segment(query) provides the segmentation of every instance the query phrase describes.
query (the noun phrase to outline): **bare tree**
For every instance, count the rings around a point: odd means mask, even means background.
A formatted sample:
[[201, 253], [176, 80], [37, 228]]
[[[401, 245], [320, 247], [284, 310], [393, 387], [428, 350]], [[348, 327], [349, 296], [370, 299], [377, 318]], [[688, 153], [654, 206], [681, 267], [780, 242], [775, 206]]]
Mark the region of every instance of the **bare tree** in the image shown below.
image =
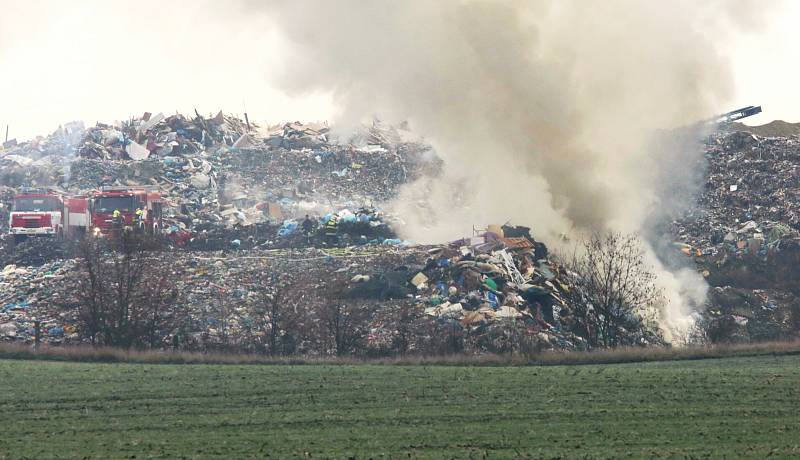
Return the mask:
[[420, 316], [419, 310], [410, 305], [403, 303], [399, 308], [395, 317], [396, 329], [392, 343], [392, 351], [401, 355], [405, 355], [409, 350], [415, 337], [415, 332]]
[[81, 332], [93, 344], [124, 347], [157, 347], [166, 333], [170, 332], [179, 317], [174, 310], [178, 295], [163, 255], [154, 239], [140, 235], [125, 233], [113, 241], [88, 237], [77, 245], [78, 262], [76, 276], [76, 295], [81, 306], [80, 314]]
[[428, 321], [421, 323], [419, 328], [414, 332], [418, 335], [419, 347], [417, 351], [421, 354], [434, 356], [439, 355], [451, 355], [461, 353], [465, 351], [467, 344], [467, 335], [459, 322], [453, 319], [436, 319], [438, 320]]
[[569, 301], [575, 317], [577, 332], [586, 337], [591, 346], [602, 346], [609, 347], [638, 344], [644, 341], [660, 340], [660, 333], [655, 321], [660, 307], [664, 301], [663, 294], [656, 284], [656, 276], [645, 263], [644, 252], [640, 242], [636, 236], [617, 233], [595, 233], [583, 242], [582, 254], [574, 256], [568, 265], [577, 274]]
[[339, 297], [334, 297], [326, 300], [321, 304], [319, 315], [323, 328], [323, 332], [327, 334], [327, 338], [337, 356], [357, 352], [363, 350], [363, 341], [367, 334], [367, 327], [370, 310], [361, 302], [350, 300], [346, 302]]
[[253, 283], [253, 289], [259, 292], [257, 300], [251, 308], [254, 329], [258, 332], [253, 341], [255, 347], [271, 355], [280, 355], [293, 354], [299, 330], [301, 312], [298, 305], [298, 291], [296, 284], [284, 278], [279, 278], [275, 273], [264, 279], [260, 279]]
[[92, 345], [103, 342], [104, 325], [106, 320], [106, 301], [108, 286], [108, 279], [101, 266], [106, 250], [99, 240], [85, 239], [80, 242], [77, 248], [78, 260], [76, 283], [76, 294], [80, 306], [79, 321], [81, 325], [81, 332], [84, 337], [89, 339]]

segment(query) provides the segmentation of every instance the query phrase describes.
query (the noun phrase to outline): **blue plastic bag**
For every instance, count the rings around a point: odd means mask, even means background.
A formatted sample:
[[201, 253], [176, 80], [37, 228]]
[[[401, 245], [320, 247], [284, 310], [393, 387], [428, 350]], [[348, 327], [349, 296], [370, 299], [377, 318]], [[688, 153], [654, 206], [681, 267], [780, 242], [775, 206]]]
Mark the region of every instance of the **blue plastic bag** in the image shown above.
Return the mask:
[[278, 236], [284, 237], [290, 235], [296, 231], [298, 227], [298, 223], [296, 221], [292, 221], [286, 220], [281, 227], [278, 232]]
[[499, 303], [497, 296], [492, 292], [488, 291], [486, 291], [485, 295], [486, 299], [495, 311], [498, 307], [498, 303]]
[[30, 303], [28, 301], [24, 301], [24, 302], [15, 303], [11, 303], [6, 305], [1, 309], [0, 308], [0, 312], [5, 313], [12, 310], [17, 310], [26, 309], [30, 307]]

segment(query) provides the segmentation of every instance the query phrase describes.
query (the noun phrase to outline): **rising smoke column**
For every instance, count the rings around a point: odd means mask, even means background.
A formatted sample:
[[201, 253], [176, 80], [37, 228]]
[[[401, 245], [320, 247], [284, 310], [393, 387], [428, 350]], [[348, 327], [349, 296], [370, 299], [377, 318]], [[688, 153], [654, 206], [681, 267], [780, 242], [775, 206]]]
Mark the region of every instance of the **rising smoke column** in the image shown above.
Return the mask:
[[[727, 109], [733, 86], [728, 64], [709, 37], [724, 41], [725, 29], [736, 26], [739, 16], [753, 13], [746, 2], [718, 2], [613, 0], [601, 2], [571, 1], [522, 1], [282, 2], [266, 6], [256, 2], [247, 5], [264, 10], [289, 41], [289, 59], [279, 85], [288, 91], [332, 90], [342, 111], [339, 124], [353, 123], [373, 113], [390, 122], [408, 120], [413, 130], [425, 136], [445, 162], [444, 176], [407, 185], [393, 205], [409, 224], [401, 230], [406, 237], [421, 242], [446, 240], [469, 234], [474, 224], [512, 222], [532, 226], [537, 237], [554, 243], [556, 235], [608, 229], [646, 234], [652, 222], [662, 220], [681, 205], [673, 196], [691, 197], [698, 188], [698, 175], [682, 170], [688, 164], [675, 158], [702, 159], [699, 143], [678, 141], [673, 149], [656, 143], [658, 130], [684, 125]], [[666, 325], [677, 324], [705, 294], [705, 283], [692, 270], [666, 270], [651, 249], [649, 257], [671, 302], [663, 314]]]

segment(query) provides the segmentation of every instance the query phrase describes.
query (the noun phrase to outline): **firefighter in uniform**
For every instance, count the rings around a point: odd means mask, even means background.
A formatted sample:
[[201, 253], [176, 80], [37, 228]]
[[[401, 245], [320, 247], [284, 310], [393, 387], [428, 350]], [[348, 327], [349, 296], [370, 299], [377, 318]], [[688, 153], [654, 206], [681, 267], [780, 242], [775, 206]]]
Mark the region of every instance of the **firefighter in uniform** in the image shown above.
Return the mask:
[[338, 244], [338, 217], [334, 214], [327, 222], [325, 225], [325, 235], [327, 244], [334, 246]]
[[316, 227], [316, 223], [310, 219], [309, 215], [307, 213], [303, 222], [302, 223], [302, 227], [303, 233], [306, 238], [308, 244], [310, 244], [312, 235], [315, 227]]
[[114, 228], [115, 232], [116, 231], [120, 233], [123, 227], [123, 220], [121, 212], [119, 209], [115, 209], [112, 214], [112, 221]]
[[140, 208], [135, 211], [134, 222], [137, 232], [141, 232], [144, 230], [145, 218], [144, 214], [145, 214], [143, 209]]

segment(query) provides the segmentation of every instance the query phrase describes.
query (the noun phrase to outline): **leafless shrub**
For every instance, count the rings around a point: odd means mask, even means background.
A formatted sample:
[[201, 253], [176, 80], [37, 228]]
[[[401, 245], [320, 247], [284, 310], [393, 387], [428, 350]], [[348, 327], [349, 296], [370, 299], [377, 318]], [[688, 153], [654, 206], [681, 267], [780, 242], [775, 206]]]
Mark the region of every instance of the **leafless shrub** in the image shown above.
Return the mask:
[[663, 293], [656, 285], [656, 276], [646, 264], [641, 243], [635, 235], [625, 235], [618, 233], [596, 233], [585, 239], [581, 253], [576, 253], [568, 263], [569, 268], [577, 274], [569, 300], [579, 334], [584, 336], [592, 347], [610, 347], [657, 343], [661, 341], [657, 321], [659, 308], [664, 302]]
[[432, 331], [430, 334], [423, 350], [426, 355], [453, 355], [463, 353], [466, 348], [465, 332], [461, 324], [456, 319], [447, 319], [436, 321], [432, 326]]
[[416, 341], [416, 333], [417, 329], [416, 324], [420, 318], [419, 309], [409, 305], [405, 304], [400, 306], [395, 319], [396, 329], [392, 343], [391, 351], [398, 355], [402, 356], [408, 353], [410, 349]]
[[273, 273], [256, 280], [253, 287], [258, 293], [257, 299], [251, 308], [250, 314], [254, 331], [251, 342], [255, 347], [256, 351], [274, 356], [294, 354], [296, 347], [296, 343], [300, 334], [300, 327], [302, 323], [303, 309], [299, 304], [298, 294], [303, 286], [302, 281], [293, 281], [279, 277]]
[[346, 302], [340, 299], [333, 298], [322, 303], [319, 316], [323, 327], [323, 331], [333, 352], [338, 356], [349, 354], [355, 354], [364, 349], [364, 340], [368, 332], [367, 326], [371, 311], [363, 302], [352, 300]]
[[76, 250], [78, 261], [75, 277], [75, 292], [80, 305], [79, 326], [80, 333], [94, 345], [114, 346], [124, 348], [153, 348], [163, 345], [162, 340], [184, 318], [175, 309], [178, 295], [166, 261], [156, 241], [145, 236], [125, 233], [114, 240], [87, 238], [78, 243]]

